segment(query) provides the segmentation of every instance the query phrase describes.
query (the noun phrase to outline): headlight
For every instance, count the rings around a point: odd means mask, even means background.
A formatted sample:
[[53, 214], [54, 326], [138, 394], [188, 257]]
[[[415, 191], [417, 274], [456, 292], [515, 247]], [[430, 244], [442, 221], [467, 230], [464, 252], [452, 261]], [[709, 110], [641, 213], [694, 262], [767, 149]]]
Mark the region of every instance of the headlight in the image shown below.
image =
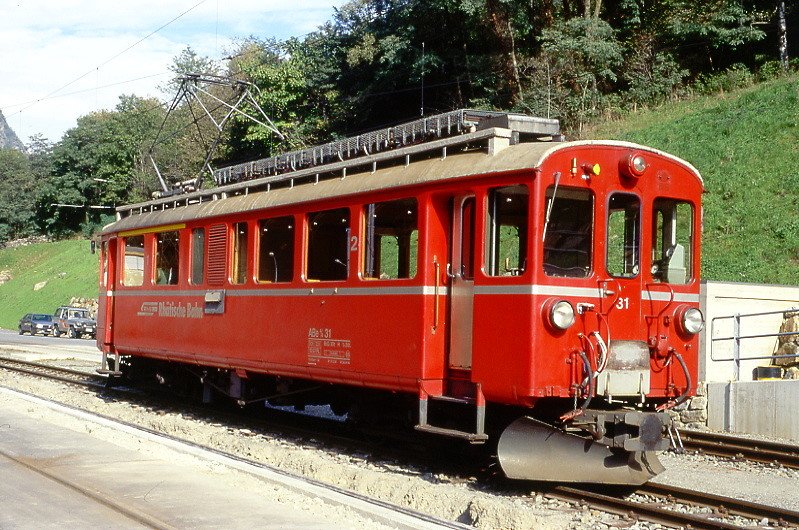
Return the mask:
[[682, 313], [682, 326], [685, 331], [690, 334], [698, 334], [704, 327], [704, 318], [702, 312], [696, 308], [690, 308]]
[[567, 301], [562, 300], [554, 303], [551, 307], [549, 314], [549, 318], [550, 322], [555, 328], [563, 330], [567, 329], [573, 325], [575, 321], [575, 314], [573, 306]]

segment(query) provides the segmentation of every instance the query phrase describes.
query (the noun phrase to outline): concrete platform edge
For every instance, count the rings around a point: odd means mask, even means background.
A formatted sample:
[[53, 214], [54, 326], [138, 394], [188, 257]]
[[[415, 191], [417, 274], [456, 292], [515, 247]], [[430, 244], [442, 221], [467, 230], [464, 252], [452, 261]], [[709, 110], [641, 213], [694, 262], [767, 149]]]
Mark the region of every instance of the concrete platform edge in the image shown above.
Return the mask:
[[67, 406], [54, 403], [23, 392], [0, 386], [0, 393], [9, 395], [88, 422], [138, 437], [142, 439], [159, 443], [179, 452], [215, 462], [278, 484], [303, 494], [315, 496], [331, 504], [346, 505], [366, 517], [388, 525], [414, 529], [469, 528], [469, 526], [449, 521], [440, 520], [428, 515], [424, 521], [401, 511], [412, 512], [406, 509], [382, 502], [372, 502], [357, 494], [338, 488], [330, 490], [320, 482], [298, 476], [265, 464], [255, 465], [239, 459], [233, 455], [201, 448], [167, 435], [158, 435], [136, 427], [120, 423]]

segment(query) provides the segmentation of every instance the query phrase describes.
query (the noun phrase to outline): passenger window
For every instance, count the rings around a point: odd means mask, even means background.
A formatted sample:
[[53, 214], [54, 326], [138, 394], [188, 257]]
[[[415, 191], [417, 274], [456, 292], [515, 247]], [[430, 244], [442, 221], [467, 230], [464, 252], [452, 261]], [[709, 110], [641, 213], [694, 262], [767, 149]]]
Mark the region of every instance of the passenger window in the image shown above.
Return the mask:
[[290, 282], [293, 277], [294, 251], [294, 217], [288, 216], [259, 221], [259, 257], [258, 282]]
[[307, 279], [313, 281], [324, 281], [343, 280], [347, 278], [349, 270], [350, 228], [350, 212], [346, 207], [340, 209], [323, 211], [308, 214]]
[[469, 197], [462, 202], [461, 207], [461, 233], [460, 260], [461, 278], [467, 280], [472, 280], [474, 276], [475, 252], [475, 234], [476, 202], [474, 197]]
[[638, 275], [640, 268], [640, 201], [637, 196], [628, 194], [614, 194], [610, 199], [608, 207], [607, 242], [607, 272], [614, 277], [633, 277]]
[[232, 283], [237, 284], [244, 284], [246, 281], [247, 273], [248, 251], [248, 226], [246, 222], [234, 223], [234, 242], [232, 266]]
[[668, 199], [657, 199], [654, 204], [652, 235], [652, 257], [651, 274], [654, 281], [676, 284], [687, 284], [691, 279], [693, 270], [693, 206], [687, 202]]
[[179, 233], [175, 231], [156, 233], [156, 268], [155, 283], [158, 285], [176, 285], [178, 282], [179, 270]]
[[144, 271], [144, 235], [125, 237], [124, 244], [124, 265], [122, 283], [127, 286], [139, 286], [143, 285]]
[[191, 283], [194, 285], [199, 285], [204, 282], [205, 240], [205, 228], [197, 228], [192, 230], [191, 269]]
[[103, 240], [101, 247], [101, 261], [102, 267], [101, 278], [102, 286], [106, 286], [108, 282], [108, 242]]
[[587, 190], [551, 186], [546, 193], [546, 203], [544, 225], [544, 254], [543, 265], [545, 274], [549, 276], [584, 278], [589, 276], [592, 268], [593, 221], [594, 200], [592, 193]]
[[491, 189], [489, 193], [489, 199], [487, 235], [487, 274], [491, 276], [509, 276], [522, 274], [526, 267], [528, 220], [528, 207], [529, 191], [525, 185]]
[[405, 279], [415, 277], [417, 270], [418, 240], [418, 222], [417, 203], [414, 198], [366, 205], [364, 212], [366, 223], [364, 277], [374, 279]]

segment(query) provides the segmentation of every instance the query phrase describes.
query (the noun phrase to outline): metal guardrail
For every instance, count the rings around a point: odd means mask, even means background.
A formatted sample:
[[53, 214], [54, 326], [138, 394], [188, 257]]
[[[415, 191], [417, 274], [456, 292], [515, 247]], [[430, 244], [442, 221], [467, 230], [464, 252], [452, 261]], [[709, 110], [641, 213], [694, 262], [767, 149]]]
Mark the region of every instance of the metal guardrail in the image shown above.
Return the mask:
[[[794, 354], [778, 355], [771, 354], [769, 355], [741, 356], [741, 340], [773, 337], [777, 338], [787, 336], [798, 336], [799, 332], [782, 332], [759, 334], [741, 334], [741, 323], [742, 319], [778, 314], [787, 315], [793, 313], [799, 315], [799, 308], [793, 307], [786, 310], [743, 314], [715, 317], [711, 320], [711, 361], [734, 361], [734, 381], [740, 381], [740, 367], [741, 361], [798, 357]], [[733, 341], [732, 357], [717, 358], [715, 354], [714, 345], [719, 342]], [[729, 336], [714, 337], [717, 321], [733, 320], [733, 334]]]

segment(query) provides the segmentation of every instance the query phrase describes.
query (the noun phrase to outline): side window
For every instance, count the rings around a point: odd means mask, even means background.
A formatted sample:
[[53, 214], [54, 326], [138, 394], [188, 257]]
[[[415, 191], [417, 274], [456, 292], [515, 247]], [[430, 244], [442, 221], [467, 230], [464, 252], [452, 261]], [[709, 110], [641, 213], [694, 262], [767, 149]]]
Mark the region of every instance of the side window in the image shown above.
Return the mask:
[[323, 211], [308, 214], [307, 279], [313, 281], [322, 281], [343, 280], [348, 277], [349, 268], [350, 230], [350, 211], [346, 208]]
[[417, 270], [418, 242], [418, 221], [417, 202], [414, 198], [394, 201], [368, 204], [364, 209], [366, 233], [364, 242], [365, 246], [364, 277], [374, 279], [405, 279], [415, 277]]
[[628, 194], [613, 194], [610, 199], [608, 206], [607, 239], [607, 272], [614, 277], [633, 277], [638, 275], [640, 268], [640, 201], [637, 196]]
[[191, 233], [191, 283], [194, 285], [199, 285], [203, 283], [204, 279], [205, 253], [205, 228], [194, 228]]
[[463, 201], [460, 207], [461, 222], [460, 271], [462, 279], [470, 280], [474, 279], [475, 252], [475, 235], [476, 202], [473, 196]]
[[486, 271], [489, 276], [502, 276], [519, 275], [523, 273], [526, 267], [528, 220], [529, 214], [529, 192], [525, 185], [490, 189], [487, 223], [487, 236]]
[[103, 240], [101, 247], [101, 265], [102, 269], [101, 274], [101, 282], [102, 286], [107, 286], [108, 282], [108, 259], [109, 261], [108, 252], [108, 242]]
[[156, 266], [155, 283], [158, 285], [177, 285], [179, 277], [179, 232], [175, 231], [169, 231], [156, 234]]
[[693, 273], [693, 207], [689, 202], [666, 199], [657, 199], [654, 204], [652, 224], [652, 257], [651, 274], [654, 281], [678, 284], [686, 284], [691, 280]]
[[290, 216], [276, 218], [259, 221], [259, 253], [258, 282], [290, 282], [293, 277], [294, 255], [294, 218]]
[[234, 223], [234, 242], [231, 279], [233, 284], [242, 284], [246, 282], [248, 257], [248, 226], [246, 222]]
[[551, 186], [546, 192], [546, 199], [544, 225], [544, 254], [543, 265], [545, 274], [549, 276], [584, 278], [589, 276], [592, 268], [593, 225], [594, 199], [590, 190]]
[[124, 239], [124, 267], [123, 271], [122, 284], [126, 286], [139, 286], [143, 285], [144, 273], [144, 235], [131, 236]]

